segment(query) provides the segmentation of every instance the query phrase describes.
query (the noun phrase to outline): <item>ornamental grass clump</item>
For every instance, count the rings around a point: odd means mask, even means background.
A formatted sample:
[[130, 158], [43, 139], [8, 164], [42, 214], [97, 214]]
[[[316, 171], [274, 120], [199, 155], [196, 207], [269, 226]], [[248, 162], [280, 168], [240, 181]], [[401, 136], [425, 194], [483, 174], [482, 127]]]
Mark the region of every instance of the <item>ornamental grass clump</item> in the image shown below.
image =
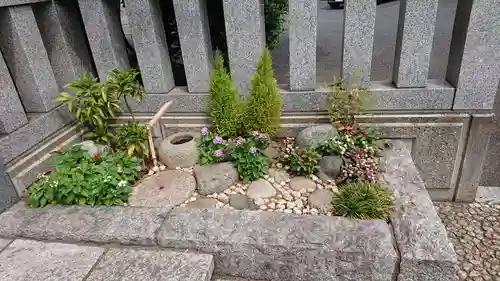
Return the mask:
[[335, 215], [358, 219], [387, 219], [394, 208], [392, 192], [388, 189], [376, 183], [359, 181], [346, 184], [341, 187], [339, 193], [334, 194], [332, 201], [333, 210]]
[[212, 125], [211, 129], [214, 134], [225, 137], [233, 137], [237, 135], [237, 132], [240, 125], [239, 120], [240, 101], [238, 93], [224, 65], [224, 61], [221, 53], [217, 51], [215, 57], [215, 65], [210, 77], [210, 93], [208, 103], [209, 118], [210, 118]]
[[280, 93], [274, 76], [274, 72], [272, 66], [271, 56], [269, 50], [265, 48], [259, 60], [256, 73], [252, 76], [250, 94], [249, 98], [245, 101], [241, 125], [243, 132], [248, 133], [252, 131], [258, 131], [272, 135], [275, 133], [279, 125], [282, 108], [282, 102]]

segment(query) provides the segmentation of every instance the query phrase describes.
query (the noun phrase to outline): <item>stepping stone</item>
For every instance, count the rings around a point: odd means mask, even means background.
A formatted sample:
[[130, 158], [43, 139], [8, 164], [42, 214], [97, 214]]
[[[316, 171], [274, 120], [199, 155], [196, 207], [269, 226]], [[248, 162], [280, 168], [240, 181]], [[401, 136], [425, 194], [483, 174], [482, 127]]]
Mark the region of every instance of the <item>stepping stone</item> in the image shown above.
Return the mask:
[[216, 205], [219, 201], [213, 198], [201, 198], [203, 199], [198, 199], [185, 205], [189, 208], [208, 209], [211, 208], [216, 208]]
[[196, 181], [193, 175], [188, 172], [177, 170], [167, 170], [151, 176], [145, 179], [134, 186], [128, 201], [130, 206], [157, 207], [163, 207], [171, 205], [177, 205], [182, 203], [190, 197], [195, 190], [196, 186]]
[[[126, 249], [115, 248], [109, 249], [92, 271], [86, 281], [121, 281], [125, 280], [130, 281], [161, 281], [165, 280], [172, 281], [210, 281], [214, 267], [213, 257], [207, 254], [203, 254], [179, 252], [175, 252], [164, 250], [152, 250], [124, 248]], [[37, 281], [42, 279], [33, 279]]]
[[309, 197], [308, 200], [308, 204], [312, 207], [310, 208], [315, 208], [319, 210], [324, 213], [327, 213], [332, 207], [333, 192], [329, 190], [319, 189], [318, 189], [312, 193]]
[[245, 195], [239, 194], [231, 194], [229, 198], [229, 202], [230, 206], [236, 209], [242, 210], [243, 209], [257, 210], [258, 206], [255, 204], [253, 200], [249, 198]]
[[276, 195], [276, 191], [272, 185], [268, 181], [263, 179], [258, 180], [251, 183], [247, 190], [247, 196], [252, 199], [265, 198], [272, 197]]
[[198, 193], [202, 195], [206, 195], [216, 193], [220, 193], [232, 185], [237, 181], [239, 176], [237, 171], [230, 162], [224, 162], [226, 163], [221, 163], [209, 165], [204, 165], [202, 166], [198, 165], [194, 167], [194, 171], [198, 185]]
[[270, 168], [268, 172], [269, 176], [273, 178], [274, 178], [275, 182], [279, 183], [286, 180], [290, 179], [290, 175], [284, 170], [279, 170], [274, 168]]
[[22, 240], [18, 239], [13, 242], [6, 248], [0, 252], [0, 280], [5, 281], [17, 281], [40, 280], [46, 281], [83, 280], [92, 267], [104, 252], [104, 248], [91, 246], [85, 246], [57, 243], [47, 243], [30, 240]]
[[295, 191], [299, 191], [303, 189], [308, 190], [313, 190], [316, 188], [316, 184], [313, 180], [303, 177], [296, 177], [292, 178], [289, 184], [290, 184], [290, 188]]

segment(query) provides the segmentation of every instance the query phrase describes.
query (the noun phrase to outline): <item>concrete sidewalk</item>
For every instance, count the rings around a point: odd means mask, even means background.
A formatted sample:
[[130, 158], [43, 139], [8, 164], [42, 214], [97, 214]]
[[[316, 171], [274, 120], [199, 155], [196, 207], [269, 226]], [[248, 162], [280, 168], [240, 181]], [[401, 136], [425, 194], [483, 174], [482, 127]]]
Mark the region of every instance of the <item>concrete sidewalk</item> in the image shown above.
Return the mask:
[[[109, 247], [46, 242], [19, 239], [13, 240], [0, 239], [0, 281], [31, 281], [35, 280], [54, 281], [96, 281], [100, 280], [113, 281], [123, 280], [134, 281], [146, 280], [151, 281], [211, 281], [214, 263], [212, 255], [183, 252], [176, 252], [159, 248], [115, 247]], [[213, 280], [221, 281], [234, 279], [222, 278]]]

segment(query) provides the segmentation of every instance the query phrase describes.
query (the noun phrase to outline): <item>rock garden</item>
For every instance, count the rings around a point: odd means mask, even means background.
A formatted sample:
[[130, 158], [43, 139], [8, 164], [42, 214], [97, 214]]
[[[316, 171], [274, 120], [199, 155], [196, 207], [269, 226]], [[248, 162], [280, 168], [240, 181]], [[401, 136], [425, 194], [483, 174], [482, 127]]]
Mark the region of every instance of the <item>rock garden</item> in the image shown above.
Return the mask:
[[[264, 50], [250, 84], [250, 94], [240, 95], [233, 84], [220, 54], [216, 55], [207, 107], [210, 125], [197, 131], [182, 131], [154, 141], [151, 129], [173, 101], [166, 102], [148, 124], [139, 124], [130, 110], [129, 102], [140, 102], [144, 91], [134, 70], [112, 70], [107, 81], [99, 82], [85, 75], [67, 85], [68, 93], [61, 93], [57, 100], [66, 104], [85, 134], [85, 141], [69, 147], [59, 147], [54, 153], [54, 166], [28, 188], [24, 202], [0, 215], [0, 238], [41, 240], [142, 246], [193, 251], [213, 257], [216, 274], [267, 280], [352, 280], [447, 281], [455, 278], [457, 259], [408, 149], [402, 141], [381, 141], [376, 130], [357, 123], [356, 118], [367, 104], [367, 91], [347, 83], [333, 84], [328, 108], [332, 123], [306, 126], [294, 136], [280, 137], [281, 97], [274, 78], [269, 51]], [[123, 108], [129, 110], [133, 121], [117, 125], [116, 114]]]
[[[275, 138], [281, 115], [281, 98], [273, 74], [269, 52], [265, 50], [259, 62], [258, 69], [252, 79], [250, 94], [246, 99], [241, 99], [226, 69], [221, 55], [217, 54], [211, 78], [211, 91], [207, 105], [211, 126], [202, 128], [200, 132], [185, 132], [177, 133], [157, 142], [155, 148], [148, 145], [148, 128], [136, 122], [129, 105], [131, 98], [140, 103], [144, 91], [138, 81], [136, 70], [112, 70], [107, 81], [99, 82], [84, 75], [66, 86], [75, 94], [63, 93], [56, 100], [66, 104], [86, 132], [85, 136], [88, 140], [69, 148], [60, 148], [55, 153], [55, 166], [28, 189], [27, 202], [30, 207], [43, 207], [50, 204], [106, 206], [115, 205], [156, 207], [171, 206], [194, 208], [227, 208], [282, 212], [286, 214], [336, 215], [357, 218], [374, 218], [387, 219], [393, 207], [391, 191], [378, 184], [380, 147], [376, 130], [357, 125], [354, 116], [361, 111], [366, 92], [354, 86], [333, 85], [329, 108], [332, 124], [313, 125], [300, 131], [296, 137]], [[134, 121], [117, 126], [112, 124], [116, 114], [123, 106], [129, 111]]]

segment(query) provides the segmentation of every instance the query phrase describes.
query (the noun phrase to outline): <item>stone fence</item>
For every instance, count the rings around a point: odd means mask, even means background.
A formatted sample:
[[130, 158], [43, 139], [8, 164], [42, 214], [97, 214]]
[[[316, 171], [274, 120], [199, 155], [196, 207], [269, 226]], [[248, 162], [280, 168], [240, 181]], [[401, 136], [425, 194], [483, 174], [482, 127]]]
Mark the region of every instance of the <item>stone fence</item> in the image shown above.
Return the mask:
[[[411, 144], [412, 154], [433, 199], [469, 201], [474, 199], [487, 149], [500, 72], [500, 33], [496, 27], [500, 21], [500, 7], [497, 0], [460, 0], [457, 9], [446, 76], [446, 80], [428, 80], [428, 72], [437, 11], [438, 0], [401, 0], [393, 77], [392, 81], [371, 81], [370, 77], [376, 12], [376, 0], [350, 0], [345, 2], [342, 61], [342, 78], [354, 78], [353, 74], [359, 72], [355, 80], [373, 93], [374, 111], [360, 118], [380, 128], [386, 138], [406, 139]], [[110, 68], [130, 66], [129, 56], [120, 23], [120, 0], [0, 0], [0, 159], [0, 174], [5, 175], [0, 182], [0, 210], [19, 195], [23, 188], [12, 189], [11, 184], [19, 174], [33, 173], [33, 166], [58, 144], [71, 139], [78, 131], [71, 126], [72, 118], [63, 107], [53, 101], [66, 83], [77, 78], [84, 70], [104, 80]], [[172, 0], [175, 14], [187, 83], [187, 87], [176, 87], [174, 80], [159, 0], [125, 0], [138, 65], [147, 94], [142, 105], [134, 105], [133, 109], [146, 120], [167, 100], [175, 101], [169, 113], [162, 118], [155, 133], [158, 138], [177, 130], [204, 126], [208, 122], [204, 116], [213, 49], [211, 43], [205, 0]], [[285, 135], [310, 123], [327, 122], [325, 113], [328, 90], [317, 86], [316, 79], [316, 53], [318, 0], [289, 0], [289, 70], [290, 84], [282, 86], [284, 113], [281, 134]], [[223, 5], [230, 72], [239, 90], [243, 93], [248, 91], [250, 77], [256, 68], [256, 62], [265, 41], [261, 0], [224, 0]], [[490, 155], [497, 150], [492, 146]]]

